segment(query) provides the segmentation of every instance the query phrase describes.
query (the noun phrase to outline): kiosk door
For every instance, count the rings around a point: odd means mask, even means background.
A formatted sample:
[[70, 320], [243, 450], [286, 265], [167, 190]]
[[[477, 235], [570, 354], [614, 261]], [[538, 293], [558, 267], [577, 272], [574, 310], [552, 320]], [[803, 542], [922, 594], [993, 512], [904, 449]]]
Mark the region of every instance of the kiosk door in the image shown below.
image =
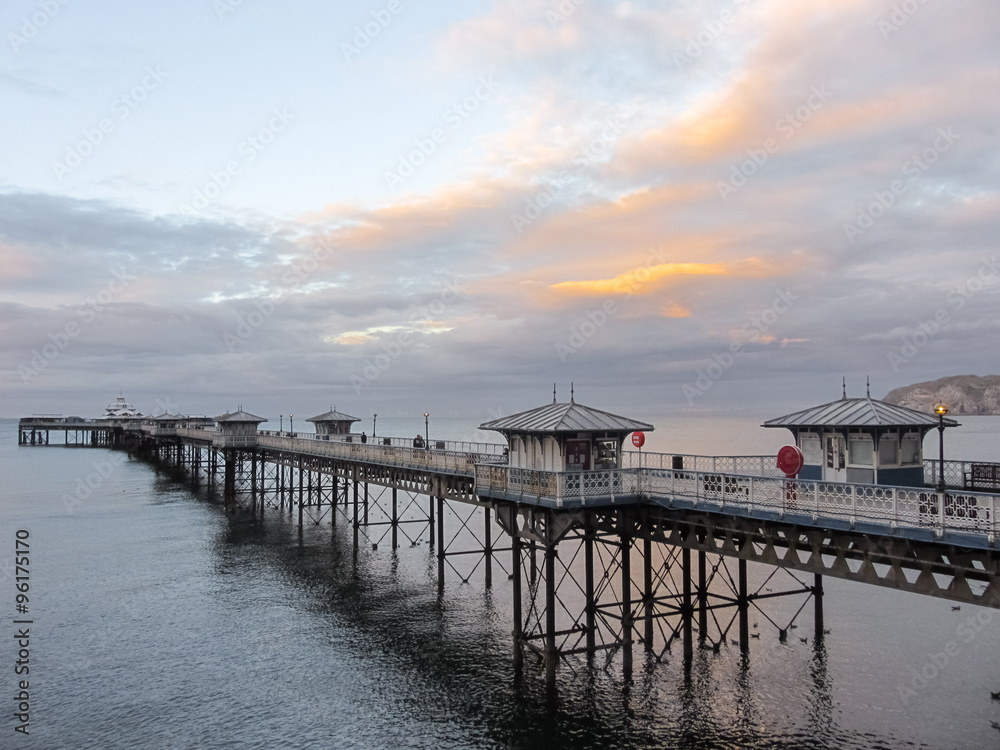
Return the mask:
[[823, 478], [826, 481], [846, 482], [846, 471], [845, 440], [841, 435], [825, 435], [825, 460]]
[[566, 445], [566, 471], [584, 471], [591, 469], [591, 446], [589, 440], [567, 440]]

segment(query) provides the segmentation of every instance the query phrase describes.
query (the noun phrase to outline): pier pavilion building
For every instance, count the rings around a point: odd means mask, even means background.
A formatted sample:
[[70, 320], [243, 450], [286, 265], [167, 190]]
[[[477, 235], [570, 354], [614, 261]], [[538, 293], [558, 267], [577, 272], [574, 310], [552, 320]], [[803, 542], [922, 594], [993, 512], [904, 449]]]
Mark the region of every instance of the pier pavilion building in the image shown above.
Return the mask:
[[480, 429], [500, 432], [507, 439], [509, 454], [509, 467], [542, 471], [563, 472], [617, 469], [622, 467], [622, 447], [626, 437], [634, 431], [651, 431], [655, 428], [650, 424], [578, 404], [571, 398], [570, 403], [553, 403], [547, 405], [480, 424]]
[[804, 466], [798, 475], [801, 479], [915, 487], [924, 486], [923, 438], [931, 429], [960, 426], [955, 420], [939, 417], [867, 397], [850, 399], [845, 396], [839, 400], [796, 412], [764, 422], [763, 428], [789, 428], [804, 458]]
[[314, 424], [316, 435], [328, 440], [330, 435], [346, 435], [351, 433], [352, 423], [360, 421], [360, 419], [344, 413], [339, 412], [335, 408], [331, 407], [330, 411], [305, 420]]

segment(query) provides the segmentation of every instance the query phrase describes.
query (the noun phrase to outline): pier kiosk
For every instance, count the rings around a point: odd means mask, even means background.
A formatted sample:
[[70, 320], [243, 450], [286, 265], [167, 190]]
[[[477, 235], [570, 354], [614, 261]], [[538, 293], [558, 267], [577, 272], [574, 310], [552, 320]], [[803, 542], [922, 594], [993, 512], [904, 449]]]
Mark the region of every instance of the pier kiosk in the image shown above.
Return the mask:
[[479, 429], [500, 432], [508, 441], [509, 467], [554, 472], [596, 471], [621, 468], [623, 442], [628, 435], [636, 430], [653, 431], [653, 425], [578, 404], [572, 400], [568, 403], [552, 403], [538, 408], [483, 423]]
[[[480, 497], [502, 501], [496, 505], [497, 520], [511, 538], [514, 621], [515, 667], [520, 669], [526, 645], [542, 650], [547, 685], [554, 684], [560, 656], [558, 619], [557, 598], [560, 576], [556, 565], [557, 547], [571, 530], [583, 543], [584, 581], [573, 581], [584, 593], [585, 611], [577, 616], [574, 627], [583, 624], [585, 651], [595, 653], [598, 637], [596, 583], [609, 572], [598, 570], [598, 523], [592, 510], [578, 516], [560, 514], [544, 504], [554, 502], [557, 509], [567, 502], [605, 507], [614, 503], [616, 495], [621, 497], [622, 446], [629, 433], [655, 429], [649, 424], [575, 403], [557, 403], [554, 396], [551, 404], [483, 423], [480, 429], [500, 432], [507, 440], [509, 457], [507, 467], [477, 467], [477, 492]], [[615, 604], [620, 614], [621, 631], [609, 636], [614, 648], [623, 648], [623, 667], [627, 675], [632, 667], [631, 553], [633, 542], [627, 532], [619, 529], [601, 538], [600, 546], [620, 561], [624, 604]], [[522, 588], [525, 563], [530, 571], [527, 588], [529, 604], [524, 610]], [[535, 585], [536, 573], [541, 572], [545, 586]], [[544, 552], [540, 572], [537, 557], [538, 551]], [[538, 613], [525, 620], [525, 611]], [[650, 628], [645, 633], [652, 640]]]
[[213, 446], [222, 449], [225, 464], [224, 475], [224, 500], [228, 511], [236, 494], [236, 474], [237, 464], [245, 454], [243, 451], [249, 452], [251, 461], [252, 495], [256, 503], [257, 452], [255, 450], [258, 442], [258, 425], [268, 420], [246, 412], [241, 407], [236, 411], [214, 418], [217, 426], [216, 433], [213, 437]]
[[305, 420], [314, 424], [316, 435], [322, 439], [329, 440], [331, 436], [351, 435], [352, 423], [360, 421], [360, 419], [340, 412], [332, 407], [330, 411]]
[[925, 487], [922, 445], [925, 434], [941, 424], [945, 427], [959, 426], [958, 422], [870, 398], [848, 398], [844, 396], [839, 400], [766, 421], [762, 426], [768, 428], [782, 427], [790, 430], [804, 457], [804, 465], [798, 476], [802, 479], [917, 487]]
[[217, 433], [213, 438], [214, 444], [218, 447], [226, 448], [245, 447], [253, 447], [257, 445], [258, 431], [259, 424], [268, 421], [265, 419], [246, 412], [241, 408], [237, 411], [216, 417]]

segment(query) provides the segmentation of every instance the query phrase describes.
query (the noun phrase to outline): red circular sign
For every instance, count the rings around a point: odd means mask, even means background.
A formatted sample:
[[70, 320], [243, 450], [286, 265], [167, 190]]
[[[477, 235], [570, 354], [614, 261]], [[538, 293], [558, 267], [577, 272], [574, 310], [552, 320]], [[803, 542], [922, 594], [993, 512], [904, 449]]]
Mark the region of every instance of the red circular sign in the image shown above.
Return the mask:
[[645, 434], [641, 431], [637, 431], [632, 434], [632, 442], [635, 447], [640, 448], [644, 445], [645, 439]]
[[804, 458], [802, 452], [797, 446], [791, 445], [786, 445], [781, 448], [777, 455], [777, 468], [790, 477], [794, 477], [802, 468], [804, 464]]

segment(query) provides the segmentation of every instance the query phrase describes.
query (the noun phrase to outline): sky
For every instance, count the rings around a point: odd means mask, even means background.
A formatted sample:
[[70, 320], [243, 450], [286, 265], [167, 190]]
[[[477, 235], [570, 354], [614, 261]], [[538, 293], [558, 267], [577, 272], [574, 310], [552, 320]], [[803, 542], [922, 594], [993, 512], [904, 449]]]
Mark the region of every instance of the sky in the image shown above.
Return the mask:
[[1000, 5], [993, 0], [740, 0], [653, 2], [498, 0], [353, 2], [190, 0], [162, 3], [9, 0], [0, 16], [0, 415], [53, 413], [96, 415], [120, 392], [144, 412], [221, 413], [238, 404], [262, 416], [326, 411], [487, 418], [529, 409], [574, 391], [578, 402], [637, 418], [749, 410], [771, 417], [837, 399], [845, 377], [849, 396], [883, 396], [892, 388], [954, 374], [997, 374], [1000, 335]]

